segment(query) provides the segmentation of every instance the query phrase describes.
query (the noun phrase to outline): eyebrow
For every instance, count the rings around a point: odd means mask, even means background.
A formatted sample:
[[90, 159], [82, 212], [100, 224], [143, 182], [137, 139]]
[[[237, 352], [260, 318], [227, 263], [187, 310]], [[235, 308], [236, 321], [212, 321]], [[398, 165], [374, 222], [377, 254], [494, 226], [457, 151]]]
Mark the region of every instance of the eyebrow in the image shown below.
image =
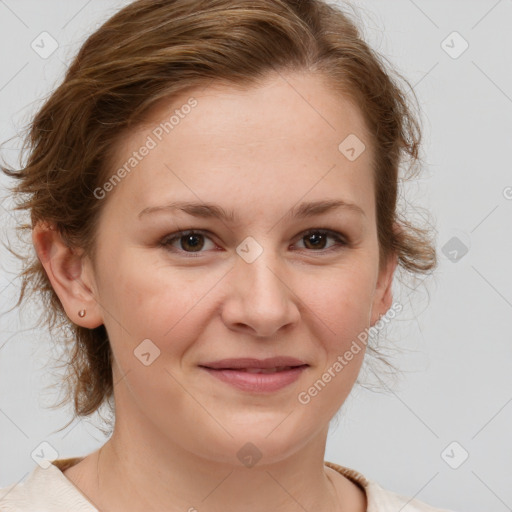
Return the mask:
[[[204, 218], [215, 218], [235, 224], [238, 220], [233, 210], [226, 210], [220, 206], [210, 203], [199, 203], [191, 202], [175, 201], [164, 205], [148, 207], [143, 209], [138, 215], [139, 218], [151, 213], [166, 211], [171, 212], [180, 211], [195, 217]], [[354, 212], [366, 217], [364, 210], [356, 204], [339, 199], [340, 200], [328, 200], [305, 202], [293, 207], [284, 217], [287, 218], [306, 218], [327, 213], [335, 210], [342, 209]]]

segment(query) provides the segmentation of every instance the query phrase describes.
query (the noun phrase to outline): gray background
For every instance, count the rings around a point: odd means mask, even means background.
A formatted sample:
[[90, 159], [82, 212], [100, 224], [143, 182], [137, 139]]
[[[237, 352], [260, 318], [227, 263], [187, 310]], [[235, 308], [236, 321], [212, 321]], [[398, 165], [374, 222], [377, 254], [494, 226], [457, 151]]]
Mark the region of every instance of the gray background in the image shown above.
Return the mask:
[[[398, 350], [393, 360], [403, 372], [400, 380], [383, 385], [383, 392], [375, 393], [357, 385], [332, 426], [325, 459], [355, 468], [384, 487], [440, 507], [467, 512], [512, 510], [512, 337], [509, 330], [512, 313], [512, 275], [510, 268], [512, 249], [512, 178], [510, 156], [512, 137], [512, 0], [449, 1], [405, 0], [353, 0], [363, 22], [366, 39], [410, 81], [421, 103], [424, 134], [425, 173], [417, 185], [406, 189], [409, 215], [435, 225], [440, 264], [435, 276], [414, 290], [396, 282], [395, 296], [405, 308], [387, 332]], [[8, 311], [19, 289], [14, 258], [1, 247], [0, 276], [0, 487], [22, 480], [35, 465], [30, 454], [43, 442], [49, 442], [61, 457], [85, 455], [100, 446], [106, 439], [94, 426], [94, 419], [78, 421], [58, 432], [70, 417], [69, 409], [51, 410], [46, 407], [56, 397], [50, 387], [57, 377], [44, 366], [60, 354], [50, 346], [47, 333], [31, 328], [38, 311]], [[69, 61], [89, 33], [128, 1], [0, 0], [0, 138], [2, 142], [17, 133], [41, 104], [43, 97], [59, 83]], [[14, 213], [4, 185], [0, 195], [1, 240], [13, 239]], [[42, 58], [30, 46], [43, 31], [49, 32], [60, 45], [50, 57]], [[18, 157], [19, 139], [5, 144], [2, 155], [13, 165]]]

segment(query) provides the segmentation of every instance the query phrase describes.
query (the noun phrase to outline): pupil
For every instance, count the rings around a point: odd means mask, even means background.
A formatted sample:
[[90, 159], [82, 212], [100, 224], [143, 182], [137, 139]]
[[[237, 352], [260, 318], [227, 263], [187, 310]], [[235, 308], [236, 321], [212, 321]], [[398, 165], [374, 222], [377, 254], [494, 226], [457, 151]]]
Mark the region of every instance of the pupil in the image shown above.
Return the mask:
[[[182, 244], [182, 248], [186, 250], [187, 249], [186, 245], [190, 246], [188, 248], [194, 250], [192, 251], [196, 251], [202, 248], [203, 244], [201, 242], [197, 242], [197, 239], [203, 235], [191, 234], [189, 235], [183, 235], [185, 236], [181, 237], [185, 239], [185, 244]], [[196, 242], [194, 242], [194, 239], [196, 239]]]
[[322, 241], [326, 242], [323, 234], [313, 233], [309, 235], [305, 238], [309, 241], [307, 242], [313, 241], [312, 243], [313, 247], [319, 248], [319, 245], [322, 245]]

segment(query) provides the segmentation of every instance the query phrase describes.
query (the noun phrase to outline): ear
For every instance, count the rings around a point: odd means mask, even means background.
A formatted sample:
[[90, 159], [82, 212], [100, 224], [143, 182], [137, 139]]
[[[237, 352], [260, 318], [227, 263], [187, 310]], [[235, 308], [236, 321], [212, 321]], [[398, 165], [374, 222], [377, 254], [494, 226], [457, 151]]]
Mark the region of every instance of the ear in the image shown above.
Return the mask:
[[[68, 246], [55, 226], [41, 221], [32, 228], [32, 239], [37, 255], [47, 274], [53, 288], [58, 296], [69, 319], [75, 324], [91, 329], [103, 324], [100, 306], [94, 295], [94, 277], [91, 266], [83, 256], [83, 250], [73, 249]], [[86, 310], [86, 315], [82, 318], [77, 314], [81, 310]]]
[[386, 262], [380, 270], [374, 294], [370, 321], [370, 325], [373, 326], [386, 311], [391, 307], [393, 299], [392, 288], [394, 274], [398, 261], [397, 254], [393, 252], [388, 257]]

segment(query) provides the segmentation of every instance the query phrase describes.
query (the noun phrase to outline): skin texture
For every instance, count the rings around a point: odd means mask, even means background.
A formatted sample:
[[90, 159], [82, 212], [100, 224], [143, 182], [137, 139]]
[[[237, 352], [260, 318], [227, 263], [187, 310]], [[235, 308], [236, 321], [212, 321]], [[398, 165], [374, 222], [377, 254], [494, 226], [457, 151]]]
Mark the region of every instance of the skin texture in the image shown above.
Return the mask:
[[[114, 355], [116, 424], [113, 436], [103, 447], [64, 472], [99, 509], [112, 511], [163, 510], [235, 511], [366, 510], [364, 491], [323, 464], [329, 422], [353, 388], [365, 351], [361, 351], [306, 406], [297, 400], [298, 393], [308, 389], [349, 347], [358, 334], [375, 323], [392, 305], [391, 285], [397, 259], [392, 257], [380, 272], [370, 142], [362, 116], [352, 102], [333, 92], [317, 74], [290, 73], [269, 75], [264, 85], [244, 90], [219, 84], [161, 101], [151, 112], [147, 125], [127, 134], [116, 149], [116, 166], [120, 166], [142, 145], [158, 124], [193, 96], [198, 105], [106, 196], [98, 230], [98, 251], [95, 263], [66, 247], [55, 232], [40, 224], [33, 231], [34, 244], [70, 320], [89, 329], [105, 323]], [[266, 358], [281, 355], [296, 357], [310, 365], [295, 383], [273, 393], [246, 393], [216, 379], [197, 366], [204, 362], [233, 357]], [[237, 224], [164, 210], [138, 217], [140, 210], [178, 200], [214, 203], [237, 214]], [[345, 208], [301, 220], [284, 216], [300, 202], [341, 198], [362, 208], [364, 216]], [[192, 229], [208, 232], [198, 239], [200, 252], [193, 252], [182, 237], [165, 247], [158, 243], [169, 234]], [[339, 143], [352, 133], [365, 143], [367, 149], [353, 162], [338, 150]], [[345, 247], [330, 236], [315, 247], [303, 232], [312, 228], [334, 230], [350, 241]], [[244, 262], [235, 249], [250, 236], [264, 249], [253, 263]], [[146, 367], [133, 352], [146, 338], [159, 348], [161, 355]], [[262, 456], [254, 467], [245, 467], [236, 455], [247, 442], [255, 445]], [[77, 311], [86, 308], [88, 314], [80, 319]]]

